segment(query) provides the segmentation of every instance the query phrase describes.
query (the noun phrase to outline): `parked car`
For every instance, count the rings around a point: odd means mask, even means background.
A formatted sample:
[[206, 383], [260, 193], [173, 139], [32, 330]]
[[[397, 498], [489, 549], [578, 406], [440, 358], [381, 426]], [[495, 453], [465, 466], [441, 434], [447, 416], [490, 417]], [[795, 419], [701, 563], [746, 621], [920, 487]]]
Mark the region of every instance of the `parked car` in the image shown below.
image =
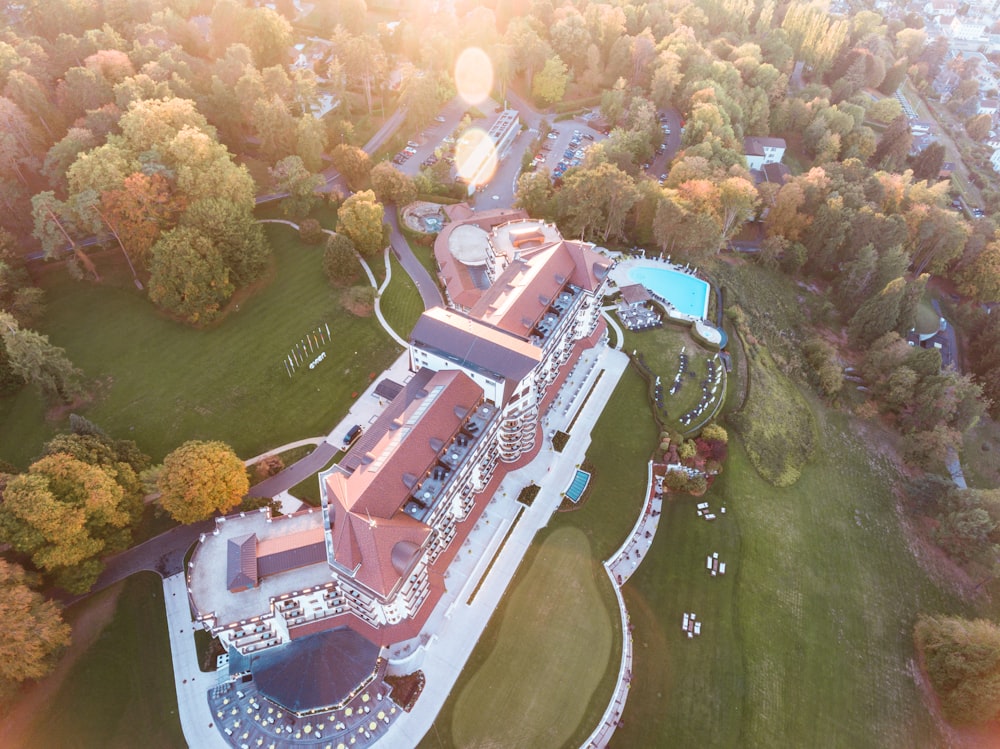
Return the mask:
[[444, 123], [445, 121], [445, 117], [440, 115], [434, 118], [436, 123]]
[[582, 137], [590, 141], [594, 141], [594, 137], [592, 134], [588, 133], [584, 133]]
[[558, 138], [558, 134], [556, 131], [552, 131], [547, 134], [546, 138], [550, 140], [554, 140]]
[[363, 430], [361, 425], [357, 425], [352, 426], [343, 439], [343, 445], [351, 445], [359, 438]]
[[410, 147], [415, 149], [419, 147], [419, 143], [416, 142], [411, 140], [407, 142], [407, 147]]

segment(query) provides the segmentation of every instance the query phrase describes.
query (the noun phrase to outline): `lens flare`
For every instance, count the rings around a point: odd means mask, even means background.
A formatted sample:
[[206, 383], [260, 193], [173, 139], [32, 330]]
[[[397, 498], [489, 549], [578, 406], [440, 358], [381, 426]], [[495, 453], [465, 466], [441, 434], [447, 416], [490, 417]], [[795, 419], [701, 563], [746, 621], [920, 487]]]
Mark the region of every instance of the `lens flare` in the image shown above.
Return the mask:
[[475, 47], [469, 47], [462, 51], [458, 57], [455, 66], [455, 80], [458, 93], [466, 103], [472, 106], [478, 105], [488, 98], [492, 89], [493, 81], [493, 75], [492, 64], [489, 57], [482, 49]]
[[498, 156], [493, 142], [487, 133], [478, 128], [469, 128], [456, 143], [455, 164], [459, 177], [475, 187], [488, 183], [495, 173], [498, 163]]

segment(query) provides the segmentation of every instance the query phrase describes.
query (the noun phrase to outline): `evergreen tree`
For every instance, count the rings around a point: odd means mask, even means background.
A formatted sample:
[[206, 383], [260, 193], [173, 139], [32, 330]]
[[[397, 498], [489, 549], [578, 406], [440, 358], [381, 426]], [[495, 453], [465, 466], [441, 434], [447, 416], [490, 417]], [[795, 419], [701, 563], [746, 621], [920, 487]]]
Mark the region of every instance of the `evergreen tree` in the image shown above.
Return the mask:
[[906, 286], [905, 278], [900, 277], [889, 282], [881, 292], [865, 301], [850, 320], [848, 331], [851, 342], [856, 346], [867, 345], [886, 333], [893, 330], [897, 327], [901, 305]]
[[939, 175], [944, 162], [945, 150], [943, 145], [934, 141], [911, 159], [911, 166], [915, 180], [937, 181]]
[[889, 124], [878, 143], [870, 162], [873, 167], [886, 171], [900, 171], [906, 161], [912, 142], [912, 136], [906, 115], [900, 115]]

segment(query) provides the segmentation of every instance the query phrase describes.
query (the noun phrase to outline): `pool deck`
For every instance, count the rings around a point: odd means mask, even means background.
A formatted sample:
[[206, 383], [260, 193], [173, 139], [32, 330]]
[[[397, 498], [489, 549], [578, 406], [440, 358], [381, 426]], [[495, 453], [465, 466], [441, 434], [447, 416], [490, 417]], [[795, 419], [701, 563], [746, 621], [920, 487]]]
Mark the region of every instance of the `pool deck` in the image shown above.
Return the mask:
[[[708, 282], [694, 275], [693, 269], [678, 265], [665, 260], [646, 258], [629, 258], [616, 263], [610, 272], [609, 277], [619, 288], [637, 283], [629, 274], [633, 269], [668, 270], [690, 277], [709, 286]], [[708, 306], [710, 294], [706, 290], [704, 308], [700, 317], [687, 314], [675, 308], [666, 310], [670, 317], [680, 320], [695, 321], [708, 319]], [[652, 293], [660, 296], [656, 289], [647, 289]], [[669, 303], [669, 297], [662, 297]]]

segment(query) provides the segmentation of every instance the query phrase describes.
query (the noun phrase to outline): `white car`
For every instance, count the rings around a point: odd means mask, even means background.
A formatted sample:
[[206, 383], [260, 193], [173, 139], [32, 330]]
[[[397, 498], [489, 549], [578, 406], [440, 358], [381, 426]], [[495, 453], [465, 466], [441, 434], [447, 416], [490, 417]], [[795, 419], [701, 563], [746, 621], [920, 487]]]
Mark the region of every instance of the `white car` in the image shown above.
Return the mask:
[[435, 122], [439, 123], [443, 123], [445, 122], [445, 118], [446, 117], [438, 115], [440, 116], [435, 117]]
[[553, 131], [548, 133], [549, 134], [545, 137], [550, 140], [554, 140], [558, 138], [558, 133], [557, 133]]

